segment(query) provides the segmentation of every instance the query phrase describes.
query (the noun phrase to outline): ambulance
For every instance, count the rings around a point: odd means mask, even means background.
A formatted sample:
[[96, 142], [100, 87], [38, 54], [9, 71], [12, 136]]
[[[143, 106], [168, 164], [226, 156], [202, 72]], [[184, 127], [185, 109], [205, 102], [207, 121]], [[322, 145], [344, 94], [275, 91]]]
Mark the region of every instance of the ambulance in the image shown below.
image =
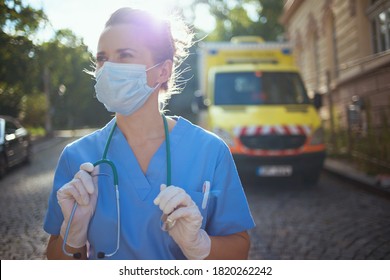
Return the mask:
[[317, 94], [311, 100], [308, 95], [298, 69], [294, 61], [291, 45], [287, 43], [265, 42], [259, 37], [235, 37], [229, 42], [204, 42], [198, 45], [198, 61], [200, 88], [197, 92], [195, 106], [199, 113], [199, 125], [213, 132], [222, 138], [228, 145], [236, 162], [240, 176], [253, 176], [263, 178], [277, 177], [290, 178], [301, 178], [305, 184], [315, 185], [318, 181], [326, 154], [323, 130], [318, 112], [322, 102], [321, 95]]

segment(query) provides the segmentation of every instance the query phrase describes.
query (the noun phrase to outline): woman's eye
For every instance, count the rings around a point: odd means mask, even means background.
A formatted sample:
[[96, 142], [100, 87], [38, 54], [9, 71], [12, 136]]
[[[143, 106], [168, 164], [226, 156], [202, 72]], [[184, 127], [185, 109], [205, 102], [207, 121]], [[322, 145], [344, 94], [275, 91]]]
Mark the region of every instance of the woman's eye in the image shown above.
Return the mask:
[[130, 53], [121, 53], [120, 56], [120, 58], [130, 58], [134, 56]]
[[96, 61], [99, 62], [103, 62], [107, 60], [108, 59], [104, 56], [97, 56]]

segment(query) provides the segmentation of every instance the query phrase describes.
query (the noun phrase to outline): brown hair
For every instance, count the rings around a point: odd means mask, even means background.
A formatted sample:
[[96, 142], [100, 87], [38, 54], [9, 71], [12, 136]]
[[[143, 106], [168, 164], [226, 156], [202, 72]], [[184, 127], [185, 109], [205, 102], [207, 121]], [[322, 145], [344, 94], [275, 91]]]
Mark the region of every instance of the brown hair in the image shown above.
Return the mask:
[[132, 24], [138, 27], [140, 31], [139, 35], [143, 40], [152, 53], [154, 59], [157, 64], [169, 60], [173, 61], [172, 75], [169, 81], [161, 85], [161, 88], [166, 92], [160, 100], [163, 107], [172, 94], [179, 93], [179, 89], [176, 86], [176, 80], [180, 74], [176, 70], [180, 63], [185, 60], [188, 55], [188, 50], [192, 43], [193, 34], [187, 25], [178, 17], [174, 17], [167, 19], [158, 18], [145, 11], [131, 8], [121, 8], [113, 13], [104, 26], [107, 27], [119, 24]]

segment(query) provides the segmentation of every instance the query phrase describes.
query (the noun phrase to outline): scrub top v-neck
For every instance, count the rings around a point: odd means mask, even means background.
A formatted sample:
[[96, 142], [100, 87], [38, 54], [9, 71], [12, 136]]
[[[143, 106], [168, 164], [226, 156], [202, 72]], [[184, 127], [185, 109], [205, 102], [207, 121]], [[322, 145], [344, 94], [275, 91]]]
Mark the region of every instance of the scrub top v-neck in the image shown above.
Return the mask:
[[[169, 133], [152, 156], [145, 172], [142, 169], [133, 150], [129, 145], [125, 137], [120, 129], [116, 127], [111, 142], [113, 143], [109, 149], [109, 155], [113, 158], [117, 158], [119, 163], [115, 163], [122, 172], [117, 172], [120, 174], [124, 174], [125, 178], [125, 182], [127, 180], [134, 186], [138, 196], [141, 200], [145, 199], [152, 189], [152, 185], [151, 182], [156, 178], [161, 179], [161, 174], [165, 175], [164, 183], [169, 185], [170, 172], [166, 169], [171, 169], [169, 164], [171, 156], [167, 151], [167, 140], [171, 142]], [[170, 143], [169, 151], [172, 151], [172, 143]], [[175, 126], [173, 129], [173, 136], [175, 133]]]

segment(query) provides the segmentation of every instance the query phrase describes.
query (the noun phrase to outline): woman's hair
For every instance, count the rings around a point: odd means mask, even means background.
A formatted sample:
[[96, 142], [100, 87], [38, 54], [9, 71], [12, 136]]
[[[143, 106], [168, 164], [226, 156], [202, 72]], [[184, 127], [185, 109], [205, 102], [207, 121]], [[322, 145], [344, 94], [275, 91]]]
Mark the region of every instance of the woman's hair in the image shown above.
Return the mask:
[[166, 93], [159, 96], [161, 110], [165, 105], [172, 94], [179, 93], [180, 90], [176, 83], [180, 74], [177, 69], [180, 64], [188, 57], [188, 51], [192, 44], [193, 34], [189, 27], [178, 17], [171, 17], [166, 19], [158, 18], [145, 11], [131, 8], [121, 8], [114, 12], [106, 23], [105, 27], [121, 24], [131, 24], [137, 26], [140, 33], [136, 35], [142, 40], [152, 53], [155, 63], [160, 63], [169, 60], [173, 61], [172, 75], [168, 81], [160, 86]]

